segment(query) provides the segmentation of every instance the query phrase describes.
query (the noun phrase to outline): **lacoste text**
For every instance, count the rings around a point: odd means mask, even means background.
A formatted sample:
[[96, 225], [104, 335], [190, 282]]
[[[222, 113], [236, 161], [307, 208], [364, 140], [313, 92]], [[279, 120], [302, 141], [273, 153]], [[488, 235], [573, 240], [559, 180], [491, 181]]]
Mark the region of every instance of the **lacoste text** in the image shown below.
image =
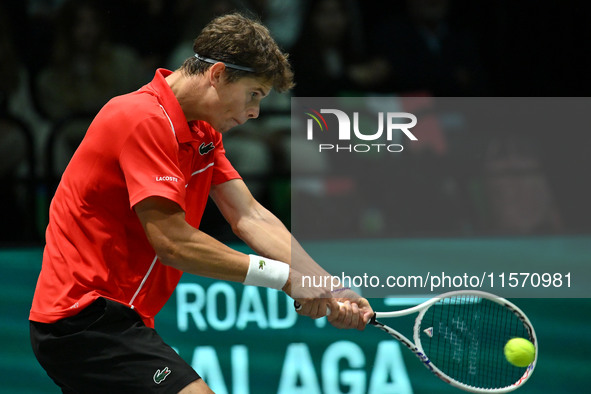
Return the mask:
[[157, 182], [168, 181], [173, 182], [177, 182], [179, 181], [177, 177], [167, 176], [157, 176], [156, 179]]

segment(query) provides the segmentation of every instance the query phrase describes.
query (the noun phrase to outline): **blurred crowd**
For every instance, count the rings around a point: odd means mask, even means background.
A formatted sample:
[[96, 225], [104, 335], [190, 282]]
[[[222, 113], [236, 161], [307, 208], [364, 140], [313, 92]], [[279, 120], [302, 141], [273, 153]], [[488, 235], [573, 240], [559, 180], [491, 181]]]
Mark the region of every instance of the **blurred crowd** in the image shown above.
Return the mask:
[[[348, 0], [5, 0], [0, 5], [0, 181], [0, 242], [42, 242], [49, 201], [60, 175], [94, 115], [111, 97], [133, 91], [150, 81], [157, 67], [176, 69], [192, 52], [192, 40], [212, 17], [236, 10], [259, 17], [290, 56], [298, 84], [290, 95], [299, 97], [376, 96], [469, 97], [591, 96], [591, 84], [586, 74], [591, 67], [589, 17], [575, 6], [553, 1], [396, 0], [385, 2]], [[516, 135], [485, 138], [486, 146], [469, 146], [442, 150], [437, 143], [416, 153], [408, 160], [417, 178], [408, 187], [407, 213], [396, 226], [380, 226], [379, 208], [347, 225], [373, 228], [377, 236], [517, 234], [522, 235], [589, 231], [591, 227], [587, 203], [591, 195], [583, 183], [589, 161], [585, 148], [591, 140], [576, 130], [561, 130], [563, 141], [576, 141], [573, 145], [557, 144], [555, 136]], [[232, 133], [225, 142], [230, 158], [257, 196], [286, 222], [290, 223], [289, 94], [267, 98], [261, 119]], [[541, 206], [525, 220], [511, 212], [521, 209], [509, 195], [517, 190], [525, 194], [523, 206]], [[467, 202], [465, 188], [487, 189], [488, 203]], [[466, 165], [476, 168], [477, 182], [460, 183], [457, 168]], [[231, 238], [215, 215], [204, 223], [220, 238]], [[458, 165], [458, 151], [472, 160]], [[404, 179], [404, 167], [395, 171]], [[531, 170], [522, 171], [524, 160]]]

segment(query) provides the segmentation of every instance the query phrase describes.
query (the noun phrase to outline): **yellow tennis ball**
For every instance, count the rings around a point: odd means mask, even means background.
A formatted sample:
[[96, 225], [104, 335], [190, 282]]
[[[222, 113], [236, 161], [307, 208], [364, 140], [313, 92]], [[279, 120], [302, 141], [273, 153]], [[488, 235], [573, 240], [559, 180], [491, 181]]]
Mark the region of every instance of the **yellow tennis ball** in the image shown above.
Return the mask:
[[504, 353], [506, 358], [508, 362], [515, 366], [520, 367], [525, 367], [532, 363], [535, 357], [535, 348], [533, 344], [529, 340], [522, 338], [517, 337], [509, 340], [506, 344], [504, 348]]

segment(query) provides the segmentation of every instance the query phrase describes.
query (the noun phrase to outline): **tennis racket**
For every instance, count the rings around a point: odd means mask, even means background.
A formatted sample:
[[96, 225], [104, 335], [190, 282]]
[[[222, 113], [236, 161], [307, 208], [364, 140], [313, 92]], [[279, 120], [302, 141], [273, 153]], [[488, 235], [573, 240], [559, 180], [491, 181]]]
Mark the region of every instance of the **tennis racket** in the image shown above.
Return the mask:
[[[442, 294], [409, 309], [389, 312], [376, 312], [369, 323], [389, 334], [409, 348], [434, 375], [453, 386], [469, 392], [480, 393], [505, 393], [515, 390], [529, 379], [536, 365], [538, 353], [538, 345], [534, 329], [528, 318], [517, 306], [505, 299], [489, 293], [478, 291], [455, 291]], [[535, 349], [534, 361], [527, 367], [517, 367], [509, 363], [504, 356], [504, 346], [512, 337], [521, 337], [533, 342]], [[377, 320], [409, 315], [418, 313], [414, 323], [413, 342], [396, 330]], [[296, 309], [302, 307], [296, 302]]]

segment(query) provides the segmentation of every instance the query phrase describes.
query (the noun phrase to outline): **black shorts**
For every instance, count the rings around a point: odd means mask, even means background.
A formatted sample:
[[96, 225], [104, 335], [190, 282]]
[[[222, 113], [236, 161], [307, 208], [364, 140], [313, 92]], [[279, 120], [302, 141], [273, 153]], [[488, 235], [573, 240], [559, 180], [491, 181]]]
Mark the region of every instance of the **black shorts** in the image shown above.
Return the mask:
[[30, 322], [31, 343], [38, 361], [55, 383], [61, 387], [64, 393], [176, 393], [200, 377], [171, 347], [164, 343], [155, 330], [146, 326], [136, 312], [126, 306], [110, 300], [100, 298], [78, 314], [51, 324]]

